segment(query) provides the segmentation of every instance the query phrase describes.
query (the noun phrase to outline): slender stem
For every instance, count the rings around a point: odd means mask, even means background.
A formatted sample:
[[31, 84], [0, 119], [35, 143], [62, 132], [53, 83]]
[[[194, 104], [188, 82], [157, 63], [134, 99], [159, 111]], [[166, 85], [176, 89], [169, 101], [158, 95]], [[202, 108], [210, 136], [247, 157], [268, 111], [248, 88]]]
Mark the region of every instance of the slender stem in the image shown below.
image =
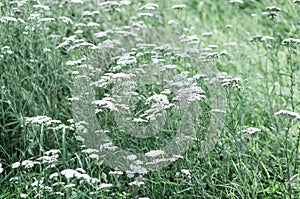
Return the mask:
[[298, 128], [298, 135], [296, 147], [295, 162], [293, 171], [294, 175], [297, 171], [298, 167], [298, 162], [299, 156], [298, 158], [299, 151], [300, 137], [300, 125]]
[[295, 77], [294, 76], [295, 73], [292, 61], [292, 52], [291, 52], [292, 50], [290, 46], [288, 48], [288, 52], [287, 63], [290, 67], [289, 77], [290, 79], [290, 84], [289, 88], [290, 94], [290, 100], [292, 111], [295, 111], [294, 96]]

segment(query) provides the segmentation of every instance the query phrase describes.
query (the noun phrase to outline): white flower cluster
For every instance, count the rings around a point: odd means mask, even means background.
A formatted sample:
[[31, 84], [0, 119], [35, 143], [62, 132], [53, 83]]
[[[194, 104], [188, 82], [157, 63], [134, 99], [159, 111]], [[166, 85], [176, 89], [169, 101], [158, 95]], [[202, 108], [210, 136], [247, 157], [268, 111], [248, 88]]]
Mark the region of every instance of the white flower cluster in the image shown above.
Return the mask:
[[43, 124], [50, 125], [52, 123], [58, 123], [61, 121], [55, 120], [51, 120], [53, 119], [47, 116], [36, 116], [34, 117], [27, 117], [25, 123], [26, 124]]
[[241, 90], [241, 86], [239, 84], [241, 80], [240, 78], [236, 77], [229, 76], [221, 74], [220, 74], [218, 78], [221, 84], [221, 86], [225, 87], [226, 88], [230, 87], [235, 88], [238, 90]]
[[68, 125], [64, 124], [59, 120], [53, 119], [47, 116], [37, 116], [33, 117], [25, 117], [25, 125], [34, 124], [40, 125], [44, 125], [50, 128], [51, 129], [56, 130], [67, 129], [74, 130], [74, 129], [72, 125]]
[[186, 5], [184, 4], [177, 4], [179, 5], [175, 5], [170, 8], [173, 10], [181, 10], [186, 8]]
[[[94, 183], [99, 182], [100, 182], [99, 179], [95, 178], [91, 178], [88, 174], [87, 175], [85, 170], [81, 168], [76, 168], [78, 169], [73, 170], [75, 169], [65, 169], [60, 172], [60, 173], [68, 179], [72, 178], [83, 179], [88, 182]], [[53, 175], [51, 176], [55, 176], [57, 175], [56, 173]]]
[[261, 132], [261, 129], [253, 127], [249, 127], [245, 129], [241, 132], [251, 135], [254, 134], [258, 132]]
[[250, 38], [250, 41], [253, 42], [257, 41], [261, 42], [266, 41], [273, 41], [274, 39], [274, 37], [268, 36], [260, 36], [256, 35], [258, 36], [254, 36]]
[[191, 86], [193, 87], [183, 88], [178, 90], [176, 94], [176, 97], [172, 99], [176, 101], [185, 102], [187, 104], [191, 102], [194, 102], [199, 101], [206, 98], [204, 94], [205, 92], [198, 86]]
[[144, 179], [141, 175], [137, 177], [134, 181], [129, 183], [129, 186], [134, 186], [132, 185], [139, 186], [144, 185], [145, 184]]
[[123, 66], [132, 65], [137, 63], [136, 57], [129, 54], [126, 54], [122, 56], [117, 60], [117, 64]]
[[199, 41], [199, 37], [196, 35], [181, 35], [179, 38], [181, 43], [185, 43], [190, 44], [198, 43]]
[[300, 39], [288, 38], [286, 40], [285, 38], [282, 42], [283, 45], [294, 44], [300, 44]]
[[263, 15], [267, 16], [272, 19], [276, 19], [279, 15], [278, 13], [282, 10], [278, 7], [274, 6], [269, 6], [267, 7], [266, 8], [267, 11], [262, 13]]
[[43, 164], [47, 164], [45, 163], [51, 164], [49, 163], [53, 164], [57, 162], [59, 157], [60, 152], [61, 154], [60, 150], [56, 149], [54, 149], [44, 152], [44, 156], [38, 158], [36, 159], [42, 163]]
[[122, 73], [107, 73], [101, 76], [99, 80], [96, 81], [91, 83], [90, 86], [95, 86], [100, 88], [104, 88], [109, 85], [114, 84], [121, 82], [132, 80], [130, 79], [136, 76], [135, 75], [131, 73], [126, 73], [120, 72]]
[[109, 97], [104, 97], [103, 99], [99, 100], [92, 101], [92, 104], [97, 105], [97, 107], [95, 111], [95, 113], [103, 112], [103, 108], [105, 109], [109, 109], [111, 111], [119, 111], [119, 107], [121, 107], [127, 109], [128, 109], [128, 106], [114, 103], [117, 101], [113, 98]]
[[71, 18], [65, 16], [61, 16], [60, 18], [59, 16], [59, 20], [60, 20], [65, 23], [68, 24], [73, 24], [73, 22]]
[[98, 160], [99, 158], [99, 150], [91, 148], [87, 148], [89, 149], [84, 149], [80, 152], [87, 154], [89, 157], [89, 158]]
[[159, 117], [163, 115], [165, 110], [175, 107], [175, 104], [169, 102], [168, 98], [166, 95], [162, 94], [155, 94], [146, 99], [146, 104], [151, 104], [151, 108], [147, 110], [142, 114], [141, 113], [141, 117], [145, 117], [147, 121], [151, 121], [155, 120]]
[[19, 22], [23, 22], [23, 20], [20, 20], [20, 19], [8, 16], [4, 16], [0, 17], [0, 23], [7, 23], [11, 22], [15, 23]]
[[240, 4], [244, 3], [243, 0], [229, 0], [229, 3], [240, 3]]
[[2, 163], [0, 163], [0, 175], [4, 170], [2, 167]]
[[275, 116], [285, 115], [296, 119], [296, 120], [300, 120], [300, 114], [298, 113], [286, 110], [279, 110], [278, 112], [274, 113], [274, 117]]
[[25, 160], [21, 162], [16, 162], [11, 165], [12, 168], [15, 169], [21, 167], [19, 166], [24, 166], [25, 169], [28, 169], [33, 167], [36, 165], [44, 164], [48, 164], [51, 166], [49, 167], [54, 167], [55, 165], [58, 161], [59, 156], [60, 152], [61, 151], [57, 149], [54, 149], [44, 152], [44, 156], [42, 156], [36, 159], [36, 161], [29, 159], [31, 160]]
[[158, 8], [159, 7], [158, 4], [152, 3], [148, 3], [143, 6], [138, 9], [140, 10], [154, 10]]
[[121, 11], [120, 6], [121, 6], [120, 3], [119, 3], [116, 1], [104, 1], [106, 2], [102, 2], [98, 4], [99, 7], [106, 12], [119, 12]]
[[0, 49], [2, 50], [0, 50], [3, 55], [8, 54], [10, 55], [14, 53], [9, 46], [5, 46]]

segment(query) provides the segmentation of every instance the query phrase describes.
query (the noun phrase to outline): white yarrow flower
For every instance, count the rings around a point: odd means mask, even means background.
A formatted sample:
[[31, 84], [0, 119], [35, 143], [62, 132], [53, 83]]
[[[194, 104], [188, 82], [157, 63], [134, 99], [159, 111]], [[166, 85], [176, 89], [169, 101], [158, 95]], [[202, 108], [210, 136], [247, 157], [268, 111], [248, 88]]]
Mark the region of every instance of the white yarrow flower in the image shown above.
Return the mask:
[[38, 162], [29, 160], [25, 160], [23, 161], [22, 161], [21, 165], [25, 167], [25, 169], [34, 167], [34, 165], [39, 164], [41, 163]]
[[49, 121], [50, 123], [52, 119], [50, 117], [44, 116], [38, 116], [34, 117], [27, 117], [25, 123], [26, 124], [30, 123], [33, 124], [40, 124], [44, 123], [49, 124]]
[[122, 5], [127, 5], [125, 6], [130, 5], [131, 5], [132, 2], [128, 0], [121, 0], [120, 3]]
[[152, 13], [138, 13], [137, 15], [140, 17], [152, 17], [155, 15]]
[[98, 188], [97, 186], [97, 190], [100, 190], [101, 189], [113, 187], [113, 185], [111, 184], [103, 183], [102, 182]]
[[20, 196], [20, 198], [27, 198], [29, 196], [27, 194], [21, 193]]
[[61, 174], [65, 176], [65, 177], [69, 179], [70, 178], [72, 178], [79, 174], [79, 172], [75, 170], [71, 169], [66, 169], [62, 171], [61, 170]]
[[137, 156], [133, 154], [132, 155], [128, 155], [126, 158], [129, 160], [133, 160], [137, 159]]
[[51, 7], [40, 4], [37, 4], [32, 6], [34, 7], [32, 8], [38, 8], [42, 9], [46, 11], [50, 10], [50, 8]]
[[61, 153], [59, 149], [52, 149], [43, 153], [48, 156], [51, 155], [55, 155]]
[[134, 56], [128, 55], [130, 54], [126, 54], [122, 56], [117, 60], [117, 64], [123, 66], [125, 66], [135, 64], [137, 63], [136, 57]]
[[240, 3], [240, 4], [244, 3], [243, 0], [230, 0], [229, 3]]
[[69, 0], [70, 3], [78, 4], [82, 4], [86, 1], [84, 0]]
[[0, 174], [5, 170], [2, 168], [2, 164], [0, 162]]
[[279, 111], [275, 113], [274, 112], [274, 116], [285, 115], [292, 117], [298, 120], [300, 120], [300, 114], [298, 114], [298, 113], [286, 110], [281, 110]]
[[54, 173], [52, 173], [49, 177], [49, 179], [51, 179], [55, 177], [58, 177], [58, 173], [56, 172]]
[[39, 19], [39, 22], [48, 22], [55, 21], [55, 18], [54, 18], [48, 17], [50, 18], [43, 18]]
[[274, 37], [269, 36], [265, 36], [263, 37], [262, 37], [261, 41], [265, 41], [269, 40], [273, 41], [274, 39]]
[[246, 133], [250, 135], [254, 134], [258, 132], [261, 132], [261, 129], [253, 127], [250, 127], [246, 129], [241, 132]]
[[292, 44], [300, 44], [300, 39], [288, 38], [286, 39], [284, 39], [282, 43], [283, 45]]
[[135, 118], [131, 121], [138, 123], [146, 123], [149, 121], [141, 118]]
[[82, 60], [76, 60], [74, 61], [67, 61], [66, 64], [68, 66], [74, 66], [75, 65], [83, 63], [82, 62]]
[[12, 164], [11, 167], [13, 168], [17, 168], [22, 164], [20, 162], [16, 162]]
[[97, 38], [101, 38], [107, 36], [107, 31], [100, 31], [102, 32], [94, 33], [94, 36]]
[[4, 17], [0, 17], [0, 22], [5, 23], [11, 22], [15, 22], [15, 23], [19, 21], [16, 19], [17, 18], [6, 16], [2, 16]]
[[110, 171], [109, 174], [112, 175], [123, 175], [123, 172], [121, 171]]
[[129, 183], [130, 186], [136, 185], [134, 186], [140, 186], [146, 184], [144, 182], [135, 180], [135, 181]]
[[99, 27], [101, 25], [99, 24], [94, 22], [90, 22], [86, 25], [89, 27]]
[[65, 16], [62, 16], [58, 18], [63, 22], [67, 24], [73, 24], [73, 22], [71, 18]]
[[139, 8], [139, 10], [154, 10], [158, 8], [159, 6], [157, 4], [153, 3], [147, 3], [147, 4]]
[[165, 151], [161, 150], [153, 150], [148, 152], [144, 155], [150, 157], [154, 157], [165, 154]]
[[67, 188], [71, 188], [77, 186], [73, 183], [66, 185], [63, 187]]
[[179, 5], [175, 5], [171, 7], [171, 9], [176, 10], [181, 10], [186, 8], [186, 5], [184, 4], [177, 4]]
[[97, 154], [90, 154], [89, 157], [90, 158], [98, 160], [99, 159], [99, 155]]
[[269, 6], [265, 8], [268, 9], [266, 10], [273, 12], [277, 12], [281, 11], [281, 8], [280, 8], [276, 6]]
[[99, 150], [91, 148], [87, 148], [89, 149], [85, 149], [80, 152], [84, 153], [89, 154], [95, 153], [99, 153]]
[[189, 170], [187, 169], [181, 169], [181, 172], [186, 175], [190, 176], [191, 175]]

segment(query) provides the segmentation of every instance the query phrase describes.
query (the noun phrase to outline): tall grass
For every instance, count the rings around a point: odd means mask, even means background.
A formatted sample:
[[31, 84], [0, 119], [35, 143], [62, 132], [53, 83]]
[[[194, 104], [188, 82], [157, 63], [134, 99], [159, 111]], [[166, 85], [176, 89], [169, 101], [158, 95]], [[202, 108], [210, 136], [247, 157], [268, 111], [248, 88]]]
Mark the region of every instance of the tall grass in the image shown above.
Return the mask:
[[[94, 1], [90, 0], [74, 1], [27, 1], [1, 1], [0, 6], [0, 146], [0, 198], [176, 198], [298, 198], [300, 194], [299, 172], [300, 128], [300, 85], [299, 50], [300, 44], [299, 25], [299, 1], [204, 1]], [[80, 68], [88, 64], [100, 70], [102, 78], [109, 73], [127, 72], [135, 67], [139, 70], [141, 65], [125, 64], [123, 69], [117, 61], [121, 59], [115, 47], [105, 53], [94, 50], [101, 47], [106, 48], [113, 43], [108, 40], [116, 38], [113, 32], [124, 34], [130, 30], [145, 27], [165, 28], [177, 34], [187, 36], [198, 36], [195, 40], [205, 53], [195, 63], [205, 63], [203, 57], [219, 70], [219, 79], [226, 102], [226, 115], [224, 119], [224, 127], [214, 148], [203, 157], [202, 144], [210, 122], [209, 115], [201, 115], [200, 128], [190, 147], [173, 162], [160, 170], [132, 173], [108, 167], [95, 150], [84, 146], [79, 131], [80, 125], [74, 121], [72, 103], [76, 103], [72, 91], [73, 84], [80, 73]], [[169, 142], [181, 117], [166, 109], [168, 115], [166, 128], [156, 137], [142, 141], [120, 132], [112, 112], [114, 108], [122, 109], [121, 105], [108, 100], [104, 103], [112, 102], [113, 107], [99, 107], [98, 120], [101, 132], [109, 130], [108, 134], [115, 144], [132, 152], [147, 152], [158, 148]], [[153, 104], [142, 104], [154, 94], [165, 93], [164, 83], [155, 82], [136, 91], [139, 95], [130, 99], [130, 110], [138, 116], [150, 109]], [[153, 67], [160, 64], [159, 59], [165, 59], [168, 64], [180, 65], [177, 74], [188, 69], [191, 77], [195, 71], [188, 59], [167, 52], [161, 54], [151, 51], [157, 55]], [[153, 57], [145, 53], [141, 47], [133, 53], [138, 63], [153, 62]], [[111, 86], [97, 88], [97, 96], [100, 100], [114, 92]], [[199, 79], [195, 83], [209, 94], [204, 80]], [[198, 106], [207, 111], [210, 107], [200, 101]], [[167, 96], [170, 104], [175, 95], [171, 94]], [[138, 52], [145, 54], [141, 57], [136, 56]]]

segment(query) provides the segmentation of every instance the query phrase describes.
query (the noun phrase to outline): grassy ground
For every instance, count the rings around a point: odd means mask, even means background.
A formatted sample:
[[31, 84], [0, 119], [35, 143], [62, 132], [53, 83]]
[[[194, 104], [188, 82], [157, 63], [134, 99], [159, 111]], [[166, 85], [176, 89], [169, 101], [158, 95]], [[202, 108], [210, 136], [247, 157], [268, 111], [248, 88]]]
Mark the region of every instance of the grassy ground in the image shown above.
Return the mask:
[[[120, 1], [74, 0], [33, 1], [4, 1], [0, 2], [0, 192], [0, 198], [224, 198], [299, 198], [300, 192], [299, 169], [300, 159], [300, 79], [299, 57], [300, 43], [299, 27], [300, 1], [259, 0], [229, 1], [184, 0], [180, 1], [144, 1], [140, 0]], [[159, 149], [171, 142], [182, 121], [188, 121], [184, 111], [188, 110], [188, 117], [199, 118], [191, 125], [183, 125], [181, 131], [197, 132], [189, 141], [189, 145], [183, 153], [171, 148], [178, 159], [157, 170], [147, 172], [135, 162], [137, 169], [130, 172], [122, 167], [109, 166], [106, 158], [101, 157], [101, 152], [90, 149], [95, 137], [83, 137], [78, 121], [85, 117], [86, 111], [73, 113], [84, 101], [76, 101], [73, 83], [95, 82], [96, 99], [89, 99], [97, 104], [97, 130], [105, 133], [93, 134], [103, 140], [102, 134], [106, 134], [115, 145], [132, 153], [144, 153]], [[218, 90], [223, 91], [219, 99], [224, 99], [226, 114], [222, 115], [223, 126], [217, 140], [211, 143], [205, 140], [206, 136], [217, 130], [217, 125], [213, 126], [212, 113], [213, 92], [208, 85], [212, 78], [194, 78], [201, 66], [207, 67], [218, 70]], [[143, 128], [144, 123], [154, 123], [153, 131], [164, 122], [163, 130], [151, 138], [142, 139], [131, 136], [120, 130], [120, 118], [127, 116], [126, 106], [140, 122], [135, 129], [127, 121], [123, 127], [132, 133]], [[178, 102], [174, 98], [197, 106], [176, 111], [182, 101]], [[169, 93], [167, 89], [172, 83], [185, 85]], [[171, 71], [170, 82], [161, 77], [163, 70]], [[174, 48], [167, 49], [166, 44], [190, 51], [179, 54]], [[134, 88], [135, 93], [128, 98], [123, 98], [128, 88]], [[146, 29], [146, 36], [138, 37], [132, 35]], [[139, 75], [144, 70], [143, 78], [137, 82], [133, 75]], [[187, 93], [197, 101], [186, 102]], [[176, 64], [176, 69], [162, 69]], [[137, 43], [156, 44], [144, 47]], [[76, 91], [84, 92], [81, 83]], [[190, 52], [199, 48], [203, 50], [194, 54]], [[138, 90], [132, 83], [133, 79], [139, 85]], [[194, 110], [203, 110], [195, 117]], [[109, 158], [118, 155], [112, 151]], [[147, 30], [157, 30], [157, 35]], [[163, 120], [155, 111], [165, 116]], [[82, 143], [82, 138], [90, 140]], [[92, 66], [92, 70], [83, 67]], [[91, 80], [81, 75], [88, 75]]]

